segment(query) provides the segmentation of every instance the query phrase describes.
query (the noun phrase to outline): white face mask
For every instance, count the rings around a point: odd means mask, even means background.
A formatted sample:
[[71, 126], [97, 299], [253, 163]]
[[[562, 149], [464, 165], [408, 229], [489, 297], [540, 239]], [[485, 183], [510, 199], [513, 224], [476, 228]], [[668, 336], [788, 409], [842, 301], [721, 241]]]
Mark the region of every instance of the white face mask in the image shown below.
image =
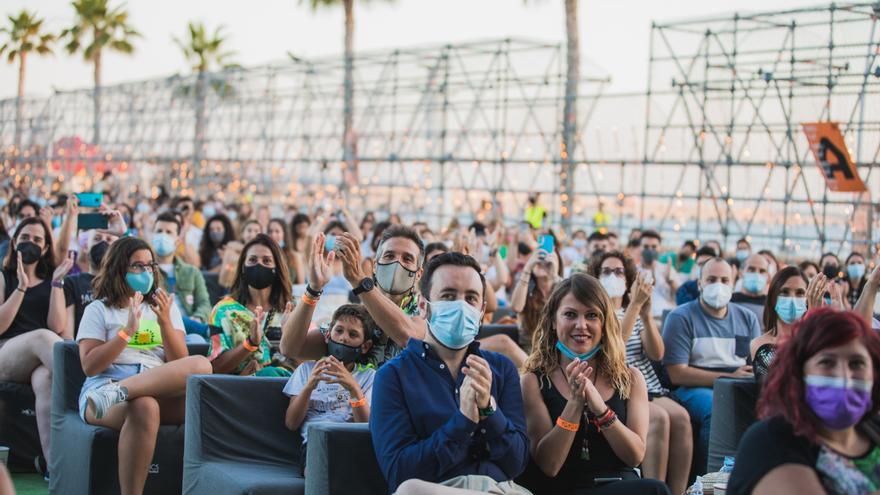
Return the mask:
[[704, 302], [709, 306], [715, 309], [721, 309], [727, 306], [732, 296], [732, 288], [727, 284], [720, 282], [719, 282], [703, 286], [701, 296]]
[[616, 276], [617, 275], [608, 275], [600, 277], [600, 282], [605, 289], [609, 296], [613, 298], [618, 297], [622, 297], [626, 291], [626, 284], [624, 279]]

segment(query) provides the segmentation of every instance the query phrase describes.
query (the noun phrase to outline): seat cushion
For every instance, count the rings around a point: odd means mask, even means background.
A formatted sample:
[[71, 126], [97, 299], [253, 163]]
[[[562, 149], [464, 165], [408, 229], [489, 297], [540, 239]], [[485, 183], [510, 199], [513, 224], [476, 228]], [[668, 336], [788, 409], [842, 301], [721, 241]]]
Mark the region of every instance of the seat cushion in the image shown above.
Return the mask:
[[184, 487], [184, 493], [191, 494], [232, 495], [296, 495], [305, 493], [305, 480], [301, 478], [296, 470], [287, 465], [215, 461], [211, 461], [200, 464], [197, 475], [188, 479], [188, 485]]

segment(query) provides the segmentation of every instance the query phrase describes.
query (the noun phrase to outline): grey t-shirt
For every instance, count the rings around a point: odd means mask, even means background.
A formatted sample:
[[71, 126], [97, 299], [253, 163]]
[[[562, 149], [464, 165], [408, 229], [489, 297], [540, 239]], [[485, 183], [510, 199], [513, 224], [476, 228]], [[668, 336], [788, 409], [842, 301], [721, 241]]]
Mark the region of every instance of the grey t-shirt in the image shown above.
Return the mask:
[[703, 369], [724, 372], [731, 372], [744, 365], [749, 355], [749, 343], [760, 335], [760, 326], [754, 313], [736, 304], [729, 304], [727, 315], [720, 319], [710, 316], [702, 307], [699, 299], [676, 308], [668, 315], [663, 326], [663, 338], [665, 346], [664, 365], [684, 364]]
[[[311, 394], [305, 419], [300, 428], [303, 439], [303, 443], [307, 443], [308, 428], [311, 424], [323, 422], [343, 423], [352, 421], [353, 415], [349, 401], [351, 397], [348, 391], [340, 385], [320, 381], [315, 389]], [[300, 394], [308, 381], [316, 362], [312, 361], [301, 364], [289, 379], [283, 390], [284, 394], [292, 397]], [[375, 374], [375, 369], [369, 366], [357, 365], [352, 373], [368, 403], [371, 403], [371, 394], [373, 381]]]

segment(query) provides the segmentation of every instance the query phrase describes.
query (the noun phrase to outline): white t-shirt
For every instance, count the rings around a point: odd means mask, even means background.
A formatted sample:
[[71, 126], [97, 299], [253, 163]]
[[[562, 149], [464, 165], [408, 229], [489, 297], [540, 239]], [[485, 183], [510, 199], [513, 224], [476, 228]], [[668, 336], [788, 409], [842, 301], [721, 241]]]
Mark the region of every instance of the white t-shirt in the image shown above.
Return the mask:
[[185, 243], [198, 251], [203, 235], [203, 231], [193, 225], [190, 225], [185, 233]]
[[[306, 417], [300, 428], [304, 443], [307, 443], [307, 437], [308, 427], [312, 424], [325, 422], [332, 423], [340, 423], [351, 422], [353, 417], [352, 409], [349, 402], [350, 398], [349, 392], [339, 384], [333, 384], [320, 381], [310, 396]], [[284, 394], [291, 397], [301, 394], [317, 362], [312, 361], [301, 364], [289, 379], [283, 390]], [[368, 403], [371, 403], [371, 392], [375, 372], [374, 368], [360, 365], [356, 365], [352, 375], [358, 383]]]
[[[162, 340], [157, 321], [157, 316], [147, 303], [141, 303], [141, 317], [139, 330], [132, 338], [130, 344], [114, 359], [114, 364], [140, 364], [147, 368], [152, 368], [164, 364], [164, 351], [161, 344]], [[85, 339], [94, 339], [104, 342], [116, 337], [118, 331], [124, 328], [128, 321], [128, 308], [114, 308], [106, 306], [103, 300], [95, 300], [86, 307], [79, 328], [76, 341], [79, 342]], [[174, 328], [185, 334], [184, 326], [180, 312], [175, 304], [170, 307], [170, 319]]]

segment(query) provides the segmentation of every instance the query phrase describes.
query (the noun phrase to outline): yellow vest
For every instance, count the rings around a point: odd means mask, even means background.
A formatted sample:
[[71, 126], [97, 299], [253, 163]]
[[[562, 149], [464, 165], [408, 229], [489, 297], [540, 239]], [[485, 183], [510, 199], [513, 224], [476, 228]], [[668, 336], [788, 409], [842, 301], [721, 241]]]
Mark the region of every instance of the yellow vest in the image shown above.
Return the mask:
[[540, 229], [542, 225], [543, 220], [546, 213], [546, 209], [542, 206], [538, 205], [527, 207], [525, 213], [525, 219], [532, 227], [536, 229]]

